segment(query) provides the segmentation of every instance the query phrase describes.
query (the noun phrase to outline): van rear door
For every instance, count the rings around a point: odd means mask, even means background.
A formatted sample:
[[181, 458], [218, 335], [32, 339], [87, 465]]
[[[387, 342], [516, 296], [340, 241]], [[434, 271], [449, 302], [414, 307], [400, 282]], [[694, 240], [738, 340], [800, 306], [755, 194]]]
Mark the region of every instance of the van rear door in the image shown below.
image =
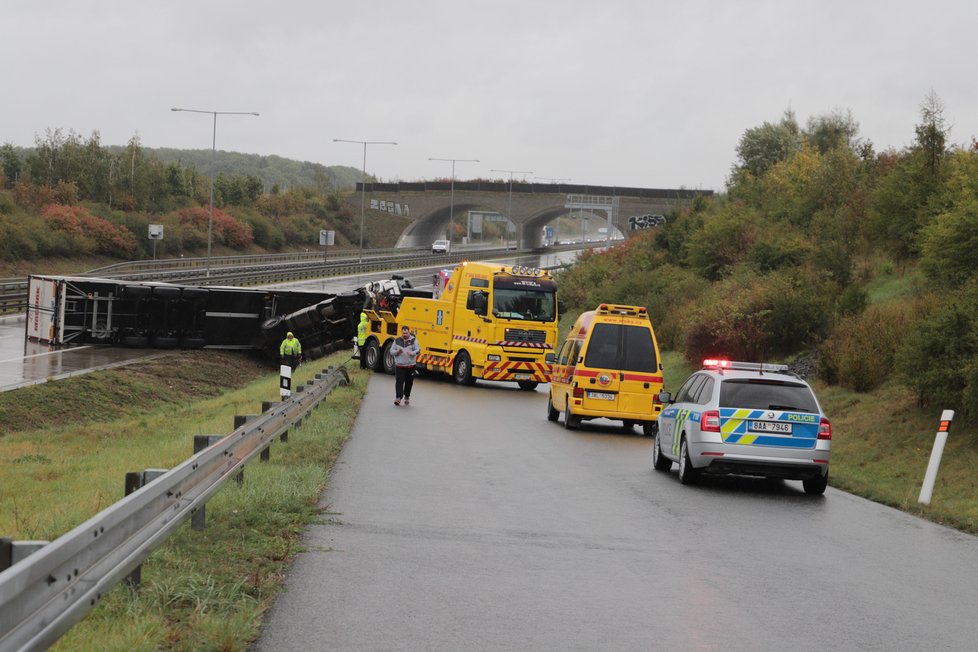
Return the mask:
[[619, 410], [623, 412], [645, 415], [652, 419], [653, 411], [653, 398], [661, 389], [662, 378], [658, 371], [658, 363], [652, 331], [646, 320], [624, 317], [622, 325], [622, 342], [620, 360]]
[[575, 375], [580, 379], [579, 384], [584, 390], [582, 407], [587, 410], [618, 412], [619, 406], [620, 374], [619, 370], [622, 342], [622, 318], [618, 316], [611, 316], [593, 324], [587, 345], [583, 365], [578, 365]]

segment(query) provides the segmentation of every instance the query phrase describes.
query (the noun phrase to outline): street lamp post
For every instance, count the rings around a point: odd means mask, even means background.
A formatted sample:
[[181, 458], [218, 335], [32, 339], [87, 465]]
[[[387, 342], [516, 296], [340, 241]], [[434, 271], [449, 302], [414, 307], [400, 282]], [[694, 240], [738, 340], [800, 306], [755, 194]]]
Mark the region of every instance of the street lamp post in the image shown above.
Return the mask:
[[454, 212], [454, 192], [455, 166], [456, 162], [481, 162], [477, 159], [463, 159], [441, 158], [435, 158], [429, 157], [429, 161], [444, 161], [452, 163], [452, 169], [450, 191], [450, 204], [449, 227], [448, 238], [451, 243], [452, 239]]
[[260, 116], [258, 112], [211, 111], [181, 108], [173, 107], [170, 111], [177, 112], [188, 112], [209, 114], [213, 116], [212, 156], [211, 165], [208, 233], [206, 269], [205, 275], [209, 278], [210, 272], [213, 224], [214, 191], [216, 160], [216, 127], [218, 115], [245, 115]]
[[[532, 174], [534, 173], [531, 171], [505, 170], [499, 169], [491, 169], [492, 172], [498, 172], [509, 173], [510, 177], [509, 186], [509, 206], [508, 210], [509, 214], [508, 217], [515, 227], [515, 222], [512, 215], [512, 192], [513, 176], [515, 173], [524, 174]], [[518, 231], [518, 237], [517, 246], [519, 250], [522, 250], [522, 235], [523, 231], [521, 227]]]
[[361, 203], [360, 220], [359, 263], [363, 261], [363, 244], [364, 226], [365, 204], [366, 166], [367, 145], [398, 145], [398, 143], [393, 141], [369, 141], [340, 139], [334, 138], [332, 142], [339, 142], [359, 144], [363, 145], [363, 167], [362, 169], [363, 179], [361, 183]]

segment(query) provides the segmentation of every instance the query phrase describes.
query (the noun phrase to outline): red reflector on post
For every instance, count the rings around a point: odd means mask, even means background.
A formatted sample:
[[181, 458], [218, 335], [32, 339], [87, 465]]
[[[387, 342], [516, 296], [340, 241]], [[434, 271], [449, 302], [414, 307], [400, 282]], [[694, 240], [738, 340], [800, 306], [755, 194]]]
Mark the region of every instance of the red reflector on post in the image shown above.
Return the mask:
[[947, 420], [940, 422], [939, 430], [937, 431], [942, 432], [949, 432], [951, 423], [951, 421]]

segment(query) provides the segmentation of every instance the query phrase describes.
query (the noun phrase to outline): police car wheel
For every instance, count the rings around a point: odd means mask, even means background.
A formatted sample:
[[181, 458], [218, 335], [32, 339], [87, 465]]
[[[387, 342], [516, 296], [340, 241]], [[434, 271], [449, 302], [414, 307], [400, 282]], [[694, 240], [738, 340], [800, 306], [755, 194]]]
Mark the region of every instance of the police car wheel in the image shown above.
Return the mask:
[[679, 473], [679, 480], [682, 485], [690, 485], [695, 483], [699, 474], [699, 470], [694, 468], [691, 462], [687, 442], [684, 434], [681, 441], [680, 448]]
[[662, 454], [660, 446], [660, 439], [657, 432], [653, 439], [653, 468], [658, 471], [669, 471], [672, 465], [672, 461], [664, 455]]
[[553, 405], [552, 396], [548, 396], [547, 413], [547, 420], [553, 422], [557, 422], [559, 417], [559, 412]]
[[803, 487], [806, 494], [811, 495], [822, 495], [827, 487], [828, 477], [828, 472], [825, 475], [815, 479], [807, 480], [803, 480]]

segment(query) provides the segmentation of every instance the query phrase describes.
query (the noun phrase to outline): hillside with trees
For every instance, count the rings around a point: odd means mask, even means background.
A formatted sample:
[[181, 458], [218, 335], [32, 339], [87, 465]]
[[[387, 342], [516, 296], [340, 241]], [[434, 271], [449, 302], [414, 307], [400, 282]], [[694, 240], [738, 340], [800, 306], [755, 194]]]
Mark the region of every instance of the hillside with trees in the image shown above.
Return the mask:
[[893, 380], [908, 388], [919, 406], [956, 409], [964, 416], [978, 416], [978, 201], [978, 143], [951, 147], [941, 101], [932, 94], [923, 101], [911, 146], [876, 153], [872, 143], [858, 138], [858, 125], [850, 113], [837, 112], [811, 118], [803, 128], [790, 110], [779, 120], [745, 130], [740, 140], [726, 193], [669, 216], [667, 224], [645, 232], [602, 253], [590, 254], [560, 277], [563, 304], [576, 313], [606, 301], [649, 306], [661, 343], [669, 350], [680, 351], [691, 364], [713, 355], [748, 360], [783, 360], [803, 356], [816, 357], [820, 377], [831, 384], [864, 393]]
[[[96, 256], [122, 260], [150, 258], [153, 244], [147, 239], [148, 224], [163, 224], [165, 237], [156, 244], [158, 257], [192, 256], [206, 250], [212, 168], [214, 199], [213, 239], [215, 251], [225, 253], [290, 250], [318, 246], [319, 230], [335, 230], [338, 247], [359, 245], [359, 214], [345, 200], [363, 174], [350, 167], [330, 167], [273, 156], [262, 156], [204, 150], [146, 149], [134, 137], [126, 147], [103, 146], [97, 131], [86, 139], [73, 132], [50, 130], [29, 149], [0, 146], [0, 261], [37, 261], [60, 257]], [[394, 237], [384, 229], [366, 229], [364, 246], [381, 247], [392, 246]]]

